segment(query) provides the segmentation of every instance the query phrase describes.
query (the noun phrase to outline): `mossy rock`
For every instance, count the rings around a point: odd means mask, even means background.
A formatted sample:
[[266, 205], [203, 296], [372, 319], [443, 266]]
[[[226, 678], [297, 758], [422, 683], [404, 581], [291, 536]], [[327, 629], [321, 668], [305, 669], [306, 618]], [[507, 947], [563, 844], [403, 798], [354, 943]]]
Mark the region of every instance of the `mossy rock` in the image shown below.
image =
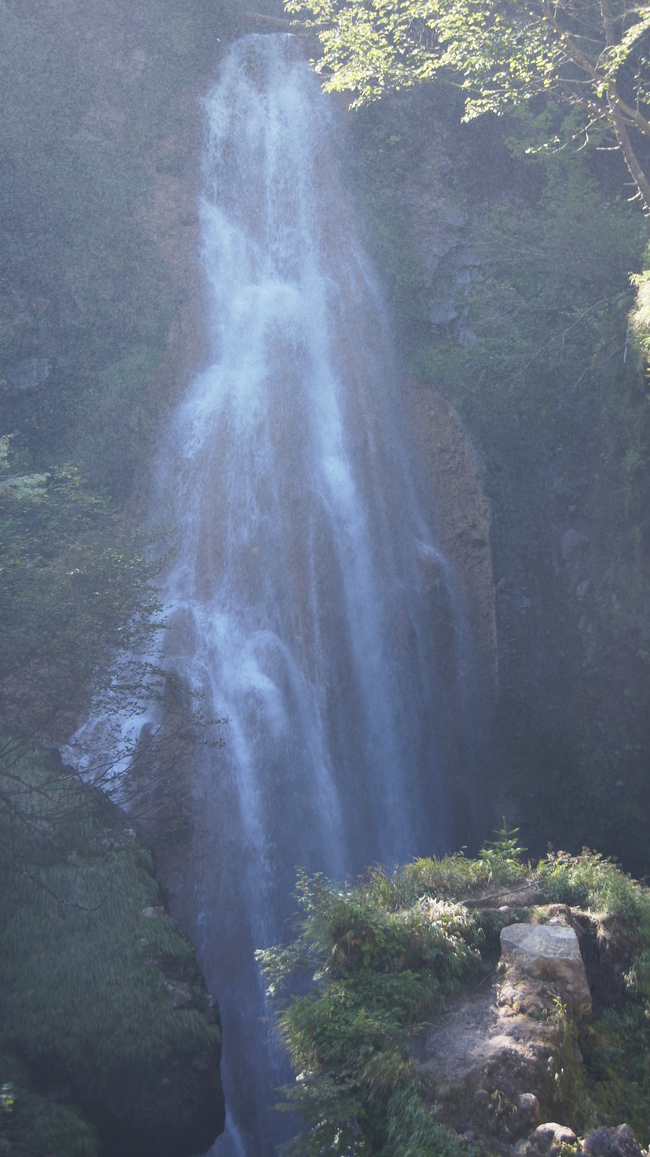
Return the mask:
[[[2, 953], [0, 957], [0, 1050], [21, 1060], [22, 1074], [5, 1063], [0, 1075], [19, 1084], [24, 1073], [33, 1094], [59, 1101], [61, 1110], [42, 1124], [62, 1137], [74, 1126], [76, 1107], [96, 1130], [101, 1152], [109, 1157], [185, 1157], [206, 1151], [223, 1128], [225, 1111], [219, 1071], [221, 1038], [218, 1016], [196, 962], [194, 949], [164, 910], [150, 855], [122, 815], [63, 769], [32, 756], [11, 769], [22, 785], [22, 813], [38, 819], [43, 831], [38, 850], [30, 845], [25, 823], [17, 825], [20, 858], [10, 865], [8, 844], [0, 839]], [[92, 1132], [84, 1126], [78, 1142], [53, 1142], [48, 1151], [61, 1157], [92, 1154]], [[19, 1124], [40, 1116], [38, 1104], [22, 1093], [17, 1096], [12, 1128], [25, 1132], [25, 1146], [31, 1125]]]

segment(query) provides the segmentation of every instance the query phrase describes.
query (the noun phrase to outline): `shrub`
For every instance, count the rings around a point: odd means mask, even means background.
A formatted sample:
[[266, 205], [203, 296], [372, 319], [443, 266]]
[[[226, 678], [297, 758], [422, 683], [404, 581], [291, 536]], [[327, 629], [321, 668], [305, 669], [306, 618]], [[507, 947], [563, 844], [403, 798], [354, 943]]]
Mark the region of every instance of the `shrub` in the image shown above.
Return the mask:
[[[474, 860], [460, 855], [417, 860], [390, 875], [376, 867], [357, 885], [338, 887], [323, 877], [299, 874], [296, 895], [300, 908], [294, 942], [257, 953], [271, 996], [279, 1000], [278, 1031], [298, 1073], [295, 1084], [284, 1089], [283, 1111], [299, 1112], [309, 1129], [291, 1142], [286, 1151], [299, 1157], [380, 1153], [385, 1157], [450, 1157], [459, 1150], [459, 1141], [443, 1127], [426, 1105], [430, 1090], [422, 1088], [410, 1052], [409, 1038], [441, 1010], [445, 1000], [471, 979], [482, 957], [495, 959], [501, 927], [518, 917], [514, 909], [502, 913], [476, 903], [520, 884], [533, 885], [550, 902], [569, 903], [621, 918], [633, 947], [624, 1009], [609, 1012], [579, 1041], [589, 1063], [563, 1069], [562, 1100], [568, 1104], [580, 1103], [576, 1112], [585, 1125], [620, 1123], [621, 1104], [627, 1106], [638, 1127], [650, 1109], [650, 1067], [647, 1063], [650, 959], [650, 891], [623, 873], [614, 862], [586, 849], [578, 857], [552, 852], [535, 867], [523, 862], [515, 832], [504, 827]], [[576, 1045], [578, 1028], [560, 1006], [556, 1015], [558, 1031]], [[617, 1088], [629, 1085], [626, 1097], [616, 1105]]]

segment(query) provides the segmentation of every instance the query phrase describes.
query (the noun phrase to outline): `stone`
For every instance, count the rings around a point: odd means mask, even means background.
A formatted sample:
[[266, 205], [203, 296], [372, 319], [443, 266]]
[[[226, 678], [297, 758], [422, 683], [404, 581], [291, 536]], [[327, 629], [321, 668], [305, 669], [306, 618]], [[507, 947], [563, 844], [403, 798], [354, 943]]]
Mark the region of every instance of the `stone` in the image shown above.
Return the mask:
[[574, 930], [561, 924], [551, 923], [545, 925], [529, 924], [512, 924], [501, 931], [501, 946], [504, 959], [514, 964], [518, 972], [524, 975], [558, 984], [569, 1003], [585, 1013], [591, 1011], [591, 996], [577, 936]]
[[576, 1134], [569, 1128], [554, 1122], [547, 1122], [538, 1126], [529, 1137], [526, 1150], [530, 1157], [556, 1157], [564, 1145], [573, 1145], [576, 1141]]
[[470, 1128], [511, 1143], [519, 1136], [525, 1137], [540, 1119], [540, 1101], [548, 1101], [555, 1089], [555, 1074], [578, 1059], [573, 1043], [557, 1032], [555, 1019], [548, 1014], [560, 989], [545, 982], [513, 976], [514, 983], [502, 983], [496, 978], [451, 1002], [427, 1032], [413, 1039], [411, 1046], [418, 1073], [434, 1088], [438, 1116], [443, 1123], [460, 1131]]
[[433, 305], [430, 311], [429, 318], [432, 324], [437, 325], [447, 325], [458, 317], [458, 311], [452, 302], [440, 302]]
[[531, 1093], [522, 1093], [516, 1098], [515, 1103], [517, 1111], [517, 1122], [523, 1127], [528, 1127], [537, 1123], [540, 1117], [540, 1107], [538, 1097]]
[[582, 1143], [583, 1152], [593, 1157], [642, 1157], [643, 1151], [635, 1136], [633, 1131], [628, 1124], [622, 1124], [615, 1128], [601, 1127], [596, 1129], [586, 1135]]
[[166, 994], [174, 1008], [180, 1008], [192, 1002], [193, 996], [190, 986], [182, 982], [164, 980], [164, 986]]
[[153, 906], [151, 907], [147, 907], [142, 910], [142, 916], [146, 919], [153, 919], [165, 914], [165, 909], [161, 906]]
[[565, 561], [574, 553], [576, 549], [586, 543], [587, 539], [584, 535], [572, 528], [566, 531], [562, 537], [560, 545], [561, 558]]

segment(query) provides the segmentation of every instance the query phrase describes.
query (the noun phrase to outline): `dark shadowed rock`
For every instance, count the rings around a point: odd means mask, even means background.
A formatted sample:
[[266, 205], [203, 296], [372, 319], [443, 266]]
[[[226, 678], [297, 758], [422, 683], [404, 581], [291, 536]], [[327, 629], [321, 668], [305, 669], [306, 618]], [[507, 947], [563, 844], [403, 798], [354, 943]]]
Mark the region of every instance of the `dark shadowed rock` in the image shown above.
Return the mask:
[[576, 1141], [576, 1134], [569, 1128], [554, 1122], [546, 1122], [537, 1127], [527, 1140], [526, 1151], [529, 1157], [555, 1157], [564, 1145], [573, 1145]]
[[540, 1117], [540, 1107], [538, 1097], [531, 1093], [521, 1093], [516, 1099], [515, 1103], [516, 1105], [518, 1122], [522, 1128], [531, 1126], [537, 1123]]
[[587, 1134], [582, 1143], [583, 1151], [591, 1157], [642, 1157], [643, 1151], [636, 1139], [633, 1131], [629, 1125], [625, 1123], [613, 1128], [601, 1127]]

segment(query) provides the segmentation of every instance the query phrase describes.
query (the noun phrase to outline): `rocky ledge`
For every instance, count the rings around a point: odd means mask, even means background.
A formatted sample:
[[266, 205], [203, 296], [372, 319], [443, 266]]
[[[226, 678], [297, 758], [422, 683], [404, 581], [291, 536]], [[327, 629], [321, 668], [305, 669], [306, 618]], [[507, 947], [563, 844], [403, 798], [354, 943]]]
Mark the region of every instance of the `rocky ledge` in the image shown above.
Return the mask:
[[[526, 888], [498, 897], [500, 916], [509, 921], [500, 933], [501, 955], [496, 963], [483, 963], [481, 980], [450, 1003], [433, 1025], [413, 1035], [412, 1050], [422, 1087], [429, 1089], [428, 1100], [440, 1121], [476, 1150], [506, 1157], [556, 1157], [581, 1152], [590, 1157], [642, 1157], [645, 1153], [629, 1124], [592, 1129], [579, 1138], [584, 1080], [581, 1042], [588, 1038], [593, 1016], [620, 1003], [631, 944], [622, 920], [562, 904], [534, 904], [540, 897]], [[478, 902], [490, 908], [490, 897]]]

